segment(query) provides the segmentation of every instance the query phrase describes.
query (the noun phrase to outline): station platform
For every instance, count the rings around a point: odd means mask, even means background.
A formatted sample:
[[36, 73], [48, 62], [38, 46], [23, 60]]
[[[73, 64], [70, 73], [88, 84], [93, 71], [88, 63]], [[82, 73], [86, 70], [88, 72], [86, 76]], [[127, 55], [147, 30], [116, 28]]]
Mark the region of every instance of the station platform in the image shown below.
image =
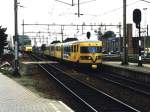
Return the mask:
[[150, 64], [142, 64], [142, 67], [140, 67], [139, 68], [138, 63], [130, 63], [129, 61], [128, 65], [122, 65], [122, 62], [120, 61], [104, 61], [103, 63], [104, 65], [108, 65], [112, 66], [126, 69], [134, 71], [144, 72], [145, 73], [149, 73], [150, 75]]
[[57, 63], [59, 62], [53, 61], [22, 61], [23, 64], [50, 64]]
[[41, 97], [27, 89], [8, 77], [0, 73], [0, 112], [73, 112], [72, 108], [71, 110], [67, 105], [66, 106], [63, 102], [54, 100], [46, 99]]
[[107, 72], [109, 72], [116, 73], [116, 74], [128, 77], [132, 79], [136, 79], [144, 82], [145, 83], [150, 83], [150, 64], [142, 64], [142, 67], [140, 67], [139, 68], [138, 63], [130, 63], [129, 61], [128, 65], [122, 65], [122, 62], [120, 61], [103, 61], [103, 70]]

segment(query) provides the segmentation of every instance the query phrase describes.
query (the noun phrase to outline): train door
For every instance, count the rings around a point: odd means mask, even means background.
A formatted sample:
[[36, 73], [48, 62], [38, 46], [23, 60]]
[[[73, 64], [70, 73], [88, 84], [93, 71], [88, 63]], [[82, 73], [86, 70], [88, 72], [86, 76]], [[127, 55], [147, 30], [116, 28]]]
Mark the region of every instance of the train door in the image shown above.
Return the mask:
[[79, 56], [80, 58], [79, 53], [79, 45], [77, 43], [75, 46], [75, 56], [74, 57], [76, 62], [80, 61], [79, 60]]
[[63, 59], [64, 49], [64, 45], [62, 43], [61, 48], [61, 59]]
[[72, 61], [75, 62], [76, 60], [76, 45], [73, 44], [72, 47]]

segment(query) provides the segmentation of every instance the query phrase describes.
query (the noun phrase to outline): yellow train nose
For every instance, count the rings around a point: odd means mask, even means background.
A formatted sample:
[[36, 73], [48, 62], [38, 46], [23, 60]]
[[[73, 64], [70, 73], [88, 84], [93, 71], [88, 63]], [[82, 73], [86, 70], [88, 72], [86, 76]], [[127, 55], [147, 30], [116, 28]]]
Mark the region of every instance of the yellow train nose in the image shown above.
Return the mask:
[[91, 57], [93, 58], [93, 61], [96, 61], [96, 56]]

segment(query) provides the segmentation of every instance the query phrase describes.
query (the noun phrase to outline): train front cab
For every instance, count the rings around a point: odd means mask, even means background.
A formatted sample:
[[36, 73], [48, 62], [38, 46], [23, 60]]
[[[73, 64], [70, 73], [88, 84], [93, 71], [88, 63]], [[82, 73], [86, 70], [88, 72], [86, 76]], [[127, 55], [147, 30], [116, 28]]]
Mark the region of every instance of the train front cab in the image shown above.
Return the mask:
[[95, 69], [99, 68], [98, 67], [102, 62], [102, 51], [101, 53], [102, 46], [102, 42], [98, 41], [94, 41], [96, 42], [79, 42], [67, 43], [63, 45], [64, 50], [63, 51], [63, 60], [74, 63], [76, 63], [81, 66], [81, 65], [86, 66], [90, 66], [90, 68]]
[[102, 62], [102, 42], [100, 41], [97, 41], [93, 42], [81, 42], [79, 45], [79, 50], [80, 54], [79, 63], [84, 64], [90, 65], [92, 69], [97, 69], [100, 65]]

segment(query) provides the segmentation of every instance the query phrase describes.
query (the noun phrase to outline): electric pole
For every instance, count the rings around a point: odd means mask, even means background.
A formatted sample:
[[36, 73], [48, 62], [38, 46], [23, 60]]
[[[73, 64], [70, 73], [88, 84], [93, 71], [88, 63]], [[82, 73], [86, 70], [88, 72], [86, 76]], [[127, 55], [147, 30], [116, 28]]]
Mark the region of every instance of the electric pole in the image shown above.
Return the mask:
[[146, 15], [147, 9], [148, 8], [143, 8], [144, 12], [145, 12], [145, 16], [144, 27], [144, 34], [145, 34], [143, 38], [144, 40], [144, 56], [145, 58], [146, 47], [147, 49], [146, 45], [147, 35], [147, 24], [146, 26], [147, 22], [146, 19], [147, 15], [146, 17], [147, 13]]
[[62, 40], [62, 44], [64, 40], [63, 39], [63, 34], [64, 26], [61, 25], [61, 30]]
[[24, 21], [23, 19], [22, 29], [23, 27], [22, 34], [24, 38]]
[[72, 0], [72, 6], [74, 6], [74, 1]]
[[80, 1], [78, 0], [78, 17], [80, 17]]
[[15, 29], [14, 42], [15, 47], [14, 52], [15, 50], [15, 56], [14, 69], [13, 75], [19, 76], [17, 75], [19, 75], [19, 71], [18, 70], [19, 66], [17, 65], [19, 65], [18, 54], [18, 13], [17, 12], [18, 8], [18, 4], [17, 0], [14, 0], [14, 19]]
[[128, 58], [127, 60], [128, 56], [127, 58], [128, 54], [127, 55], [128, 51], [127, 53], [128, 46], [127, 41], [126, 28], [126, 0], [123, 0], [123, 60], [122, 65], [128, 65]]

